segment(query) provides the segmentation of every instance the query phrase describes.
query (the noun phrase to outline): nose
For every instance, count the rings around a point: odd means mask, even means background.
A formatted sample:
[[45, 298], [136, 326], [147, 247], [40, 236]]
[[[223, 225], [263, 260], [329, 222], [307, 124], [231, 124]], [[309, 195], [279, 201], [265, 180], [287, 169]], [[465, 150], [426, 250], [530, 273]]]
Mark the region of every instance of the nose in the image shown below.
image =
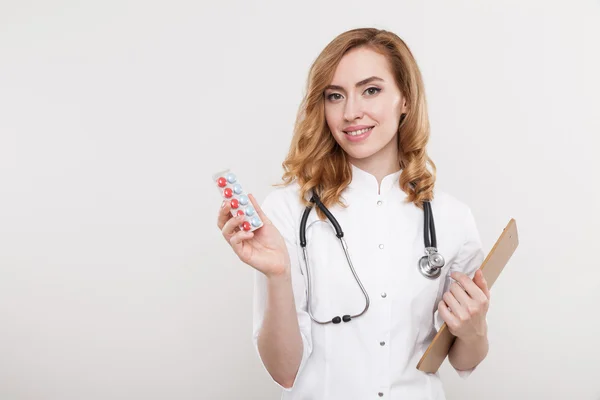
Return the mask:
[[351, 121], [362, 118], [364, 114], [361, 101], [356, 99], [350, 96], [345, 104], [344, 113], [344, 117], [346, 121]]

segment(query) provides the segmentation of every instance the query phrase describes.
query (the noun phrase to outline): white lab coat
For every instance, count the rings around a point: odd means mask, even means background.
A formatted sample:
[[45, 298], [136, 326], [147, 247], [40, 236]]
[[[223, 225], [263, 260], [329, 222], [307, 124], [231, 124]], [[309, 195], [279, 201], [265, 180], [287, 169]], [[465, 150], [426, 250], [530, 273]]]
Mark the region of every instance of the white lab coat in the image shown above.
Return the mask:
[[[313, 322], [307, 312], [307, 284], [304, 260], [299, 242], [299, 225], [304, 208], [298, 200], [298, 184], [274, 189], [264, 200], [262, 208], [286, 240], [291, 261], [292, 283], [304, 350], [300, 367], [292, 389], [283, 388], [282, 399], [307, 400], [312, 399], [342, 400], [380, 398], [394, 400], [445, 399], [439, 373], [427, 374], [416, 369], [416, 365], [443, 322], [437, 311], [437, 305], [450, 283], [449, 270], [461, 271], [472, 277], [484, 259], [480, 238], [470, 208], [451, 196], [436, 189], [432, 203], [439, 252], [444, 256], [446, 263], [439, 278], [434, 280], [423, 277], [418, 268], [418, 259], [424, 255], [423, 212], [412, 203], [404, 202], [406, 195], [399, 187], [400, 170], [383, 178], [379, 195], [377, 181], [374, 176], [352, 165], [353, 180], [342, 195], [349, 207], [332, 206], [330, 210], [341, 226], [355, 270], [370, 298], [370, 307], [365, 314], [347, 323], [321, 325]], [[313, 316], [322, 321], [347, 314], [353, 315], [363, 310], [365, 299], [349, 268], [342, 248], [329, 221], [319, 221], [313, 209], [307, 223], [306, 237], [311, 271], [311, 300]], [[258, 354], [257, 339], [264, 315], [266, 296], [266, 277], [255, 270], [253, 341]], [[458, 371], [462, 377], [467, 377], [472, 371]]]

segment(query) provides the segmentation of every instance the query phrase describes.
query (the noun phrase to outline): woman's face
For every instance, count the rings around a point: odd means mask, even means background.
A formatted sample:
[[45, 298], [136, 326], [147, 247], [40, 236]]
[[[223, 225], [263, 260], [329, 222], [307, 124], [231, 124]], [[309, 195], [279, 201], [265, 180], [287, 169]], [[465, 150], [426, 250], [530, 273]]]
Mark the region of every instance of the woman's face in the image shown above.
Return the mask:
[[336, 141], [348, 155], [351, 161], [361, 160], [362, 162], [386, 155], [397, 157], [397, 137], [400, 115], [406, 112], [405, 100], [396, 84], [387, 60], [382, 54], [365, 47], [360, 47], [351, 50], [344, 55], [336, 69], [332, 82], [324, 91], [326, 121]]

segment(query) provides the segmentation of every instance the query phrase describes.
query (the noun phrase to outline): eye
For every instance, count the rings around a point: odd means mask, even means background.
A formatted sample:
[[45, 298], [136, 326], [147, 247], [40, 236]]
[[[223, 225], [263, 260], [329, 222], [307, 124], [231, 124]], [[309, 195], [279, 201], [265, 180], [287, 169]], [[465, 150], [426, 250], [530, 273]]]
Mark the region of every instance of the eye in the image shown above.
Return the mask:
[[332, 93], [328, 95], [327, 94], [326, 98], [331, 101], [336, 100], [338, 100], [342, 98], [342, 96], [338, 93]]
[[365, 89], [365, 93], [368, 93], [370, 95], [374, 95], [380, 92], [381, 90], [380, 88], [372, 87]]

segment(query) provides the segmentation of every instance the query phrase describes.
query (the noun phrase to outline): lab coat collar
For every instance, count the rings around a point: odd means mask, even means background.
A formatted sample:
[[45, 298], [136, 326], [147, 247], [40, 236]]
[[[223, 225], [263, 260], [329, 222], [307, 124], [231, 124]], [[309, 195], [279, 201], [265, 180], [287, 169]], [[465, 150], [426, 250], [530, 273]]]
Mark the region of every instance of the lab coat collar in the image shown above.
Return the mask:
[[[378, 185], [377, 178], [373, 175], [357, 167], [350, 163], [352, 174], [352, 180], [349, 186], [350, 187], [359, 191], [371, 194], [378, 194]], [[399, 187], [399, 178], [401, 173], [401, 169], [391, 174], [385, 176], [382, 180], [380, 190], [381, 195], [385, 194], [394, 187]]]

